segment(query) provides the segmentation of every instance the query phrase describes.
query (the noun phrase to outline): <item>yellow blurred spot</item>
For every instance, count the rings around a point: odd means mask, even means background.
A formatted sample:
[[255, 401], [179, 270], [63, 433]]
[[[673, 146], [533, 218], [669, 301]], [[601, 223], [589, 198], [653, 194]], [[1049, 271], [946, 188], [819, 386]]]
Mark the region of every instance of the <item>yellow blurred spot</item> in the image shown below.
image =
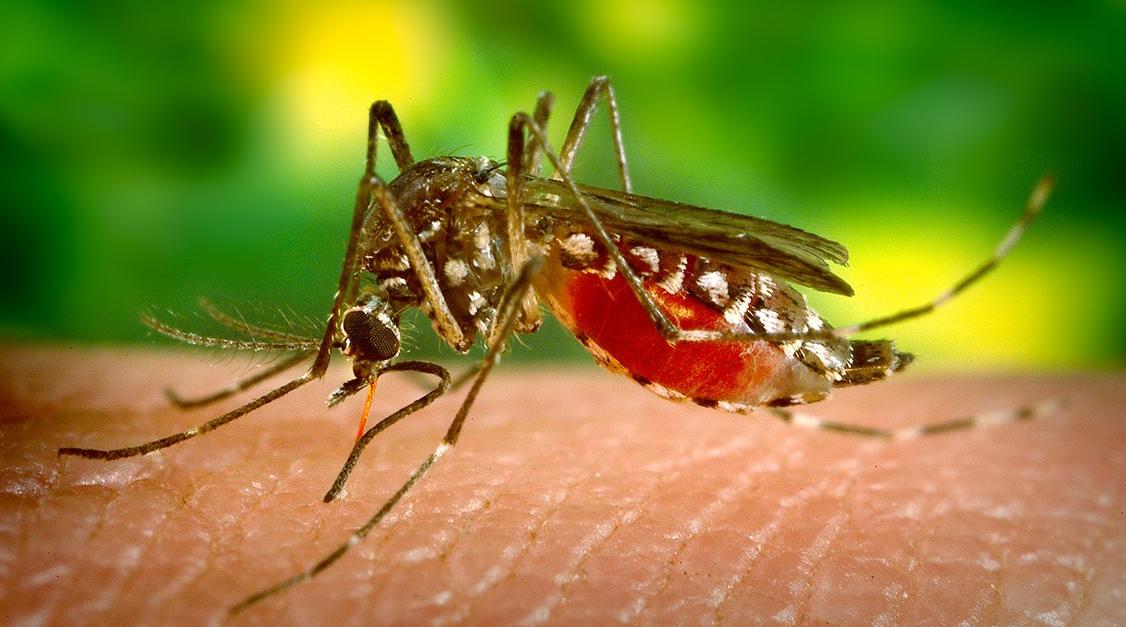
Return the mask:
[[368, 107], [376, 99], [389, 99], [401, 115], [435, 87], [445, 55], [447, 39], [443, 15], [424, 2], [385, 2], [381, 3], [335, 2], [293, 5], [291, 14], [283, 22], [274, 47], [280, 88], [279, 97], [286, 134], [298, 141], [297, 152], [304, 163], [339, 153], [343, 141], [349, 148], [361, 144], [366, 128]]
[[625, 0], [616, 2], [589, 1], [580, 5], [581, 9], [576, 9], [580, 25], [585, 28], [590, 44], [600, 49], [608, 55], [622, 61], [645, 60], [678, 54], [693, 44], [698, 28], [698, 4], [675, 0]]
[[[1011, 367], [1049, 367], [1067, 358], [1067, 346], [1061, 344], [1056, 330], [1067, 326], [1067, 313], [1054, 302], [1053, 295], [1066, 291], [1069, 270], [1042, 252], [1030, 252], [1024, 241], [992, 273], [940, 309], [924, 317], [868, 333], [868, 337], [894, 338], [900, 349], [919, 354], [918, 370], [975, 370]], [[814, 298], [829, 320], [838, 326], [882, 316], [928, 302], [990, 257], [1005, 229], [992, 227], [996, 234], [964, 219], [945, 222], [929, 218], [904, 228], [905, 220], [892, 219], [884, 226], [845, 234], [854, 258], [847, 277], [858, 293], [849, 300]], [[964, 216], [976, 213], [960, 207], [929, 211], [928, 216]], [[883, 215], [919, 215], [919, 208], [888, 207]]]

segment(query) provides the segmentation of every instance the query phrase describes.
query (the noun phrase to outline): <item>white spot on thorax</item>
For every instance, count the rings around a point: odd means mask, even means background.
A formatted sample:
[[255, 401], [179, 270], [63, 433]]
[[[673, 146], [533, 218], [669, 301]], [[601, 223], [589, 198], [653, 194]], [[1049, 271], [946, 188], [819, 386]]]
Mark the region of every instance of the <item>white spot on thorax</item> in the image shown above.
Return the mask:
[[492, 238], [488, 225], [484, 223], [479, 223], [474, 232], [474, 245], [476, 252], [474, 259], [474, 265], [485, 270], [492, 270], [495, 266], [495, 261], [493, 257], [491, 248]]
[[387, 291], [393, 291], [399, 288], [407, 286], [407, 281], [402, 277], [390, 277], [380, 282], [380, 286]]
[[442, 226], [440, 221], [434, 220], [429, 224], [427, 228], [419, 233], [419, 240], [424, 242], [430, 239], [440, 231]]
[[457, 259], [450, 259], [444, 264], [443, 271], [450, 285], [455, 286], [461, 285], [465, 280], [470, 272], [468, 266], [464, 261]]
[[491, 233], [486, 223], [479, 223], [474, 232], [474, 247], [479, 250], [484, 250], [488, 248], [491, 242]]
[[469, 301], [468, 312], [471, 315], [476, 315], [487, 303], [483, 296], [478, 291], [473, 291], [468, 296]]

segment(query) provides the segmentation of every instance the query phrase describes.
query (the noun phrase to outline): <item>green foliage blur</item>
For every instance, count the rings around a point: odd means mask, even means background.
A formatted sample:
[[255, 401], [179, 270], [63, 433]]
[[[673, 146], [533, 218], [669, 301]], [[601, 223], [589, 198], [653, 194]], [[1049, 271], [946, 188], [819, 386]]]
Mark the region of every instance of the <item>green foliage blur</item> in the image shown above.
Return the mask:
[[[1126, 254], [1126, 5], [1119, 2], [1009, 3], [903, 1], [876, 7], [849, 3], [717, 4], [667, 0], [585, 1], [526, 7], [449, 2], [71, 3], [7, 0], [0, 9], [0, 267], [5, 277], [0, 306], [0, 333], [11, 340], [153, 343], [137, 312], [152, 311], [194, 329], [201, 294], [246, 315], [315, 335], [333, 296], [363, 157], [367, 105], [379, 97], [393, 101], [417, 158], [446, 153], [503, 156], [506, 121], [515, 110], [530, 109], [542, 88], [557, 92], [551, 136], [559, 139], [589, 78], [608, 73], [617, 92], [637, 192], [760, 216], [812, 230], [849, 245], [853, 264], [840, 272], [857, 290], [854, 299], [812, 295], [827, 319], [843, 324], [929, 300], [990, 253], [1043, 171], [1055, 172], [1060, 183], [1046, 213], [996, 274], [935, 316], [883, 331], [920, 356], [921, 367], [953, 369], [1054, 369], [1120, 366], [1126, 361], [1126, 301], [1122, 288]], [[614, 184], [607, 122], [601, 115], [580, 158], [579, 178], [593, 184]], [[524, 340], [536, 350], [515, 349], [516, 357], [558, 359], [582, 356], [581, 348], [556, 327]], [[423, 319], [410, 335], [423, 353], [441, 353]], [[385, 178], [395, 175], [389, 158], [380, 160]]]

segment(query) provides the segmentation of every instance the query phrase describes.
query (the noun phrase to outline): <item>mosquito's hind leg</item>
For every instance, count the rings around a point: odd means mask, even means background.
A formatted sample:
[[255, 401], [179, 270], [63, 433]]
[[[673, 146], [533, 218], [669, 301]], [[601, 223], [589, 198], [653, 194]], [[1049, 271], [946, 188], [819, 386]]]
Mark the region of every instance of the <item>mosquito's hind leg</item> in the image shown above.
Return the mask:
[[[632, 184], [624, 148], [619, 111], [614, 91], [608, 76], [595, 76], [588, 85], [579, 104], [559, 153], [559, 164], [554, 178], [561, 179], [571, 173], [576, 156], [595, 113], [600, 99], [605, 97], [610, 121], [612, 137], [622, 189], [628, 193], [632, 193]], [[538, 127], [542, 130], [545, 125], [535, 118]], [[538, 142], [534, 137], [532, 143]]]
[[684, 330], [671, 323], [668, 317], [657, 305], [610, 236], [573, 178], [563, 165], [560, 156], [553, 152], [543, 130], [527, 114], [519, 113], [511, 121], [510, 128], [522, 127], [528, 130], [544, 148], [544, 153], [553, 164], [592, 227], [595, 238], [606, 251], [659, 332], [669, 343], [688, 342], [736, 341], [741, 342], [766, 341], [774, 342], [830, 340], [844, 338], [864, 331], [889, 325], [925, 315], [947, 303], [957, 295], [983, 278], [1005, 258], [1019, 240], [1033, 219], [1041, 212], [1054, 184], [1054, 179], [1049, 175], [1043, 176], [1032, 191], [1024, 211], [1002, 239], [991, 257], [930, 302], [887, 316], [852, 325], [830, 329], [764, 333], [702, 329]]
[[[229, 610], [229, 615], [233, 616], [274, 595], [289, 589], [313, 577], [330, 566], [352, 548], [360, 543], [386, 516], [409, 491], [458, 440], [469, 412], [484, 382], [504, 348], [515, 327], [519, 312], [518, 306], [526, 292], [530, 290], [534, 276], [543, 268], [543, 257], [533, 257], [524, 266], [506, 290], [498, 307], [497, 324], [503, 330], [489, 343], [489, 348], [471, 387], [442, 439], [435, 449], [410, 476], [405, 482], [373, 515], [343, 543], [307, 570], [247, 597]], [[347, 465], [336, 482], [342, 484], [351, 470]], [[337, 494], [339, 489], [335, 485], [326, 496], [326, 501]], [[356, 458], [363, 447], [357, 442], [358, 451], [355, 447], [352, 456]], [[371, 428], [370, 433], [375, 432], [389, 418]], [[444, 389], [444, 384], [434, 390]], [[351, 456], [348, 462], [355, 464]]]
[[[554, 103], [554, 95], [547, 90], [539, 94], [533, 114], [533, 118], [540, 127], [546, 129]], [[541, 148], [534, 140], [529, 143], [522, 166], [523, 172], [528, 175], [538, 177], [541, 169], [539, 159]]]
[[1050, 399], [1033, 405], [1007, 410], [1002, 410], [978, 414], [966, 417], [893, 429], [889, 429], [823, 419], [808, 414], [775, 407], [757, 408], [789, 424], [805, 428], [837, 432], [850, 435], [890, 440], [904, 440], [1019, 421], [1030, 420], [1055, 413], [1060, 407], [1060, 400]]

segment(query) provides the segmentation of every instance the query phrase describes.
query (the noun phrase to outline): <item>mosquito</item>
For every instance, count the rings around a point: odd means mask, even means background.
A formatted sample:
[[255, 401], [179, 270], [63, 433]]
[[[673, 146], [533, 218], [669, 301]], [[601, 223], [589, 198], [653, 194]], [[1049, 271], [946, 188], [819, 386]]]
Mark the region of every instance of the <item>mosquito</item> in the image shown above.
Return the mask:
[[[365, 169], [357, 191], [348, 243], [331, 311], [319, 341], [247, 323], [203, 301], [204, 313], [251, 340], [208, 337], [183, 331], [145, 315], [144, 322], [157, 331], [191, 344], [253, 350], [277, 349], [291, 354], [262, 372], [208, 396], [188, 400], [170, 393], [172, 402], [188, 408], [224, 399], [311, 359], [307, 372], [239, 407], [194, 428], [139, 445], [115, 449], [61, 448], [59, 454], [106, 460], [143, 455], [207, 433], [324, 376], [335, 351], [350, 359], [353, 375], [329, 396], [329, 406], [367, 389], [357, 441], [324, 500], [337, 498], [366, 446], [388, 427], [434, 402], [455, 384], [448, 370], [436, 363], [400, 359], [400, 320], [405, 311], [416, 307], [428, 316], [437, 335], [457, 352], [467, 352], [481, 336], [487, 349], [483, 360], [462, 378], [470, 387], [439, 444], [382, 506], [338, 548], [301, 573], [248, 596], [229, 610], [233, 615], [317, 575], [365, 538], [458, 440], [475, 399], [512, 335], [537, 331], [543, 303], [604, 367], [627, 376], [663, 397], [742, 414], [758, 408], [792, 424], [885, 439], [920, 437], [1000, 421], [1025, 419], [1050, 411], [1048, 404], [895, 430], [826, 421], [783, 408], [827, 399], [835, 388], [880, 381], [905, 368], [914, 358], [887, 340], [849, 340], [856, 334], [929, 314], [981, 279], [1008, 254], [1047, 200], [1053, 181], [1045, 175], [1035, 187], [1024, 211], [986, 261], [926, 304], [861, 323], [834, 328], [819, 317], [793, 285], [850, 297], [854, 290], [828, 266], [848, 264], [846, 247], [808, 232], [766, 220], [633, 194], [614, 89], [605, 76], [590, 81], [558, 152], [545, 134], [555, 98], [548, 92], [541, 93], [532, 114], [516, 113], [508, 123], [506, 160], [447, 156], [415, 161], [390, 102], [379, 100], [370, 107]], [[579, 185], [571, 169], [597, 108], [603, 100], [608, 111], [620, 191]], [[427, 393], [364, 430], [377, 381], [384, 374], [399, 371], [421, 373], [437, 380]], [[388, 183], [374, 171], [381, 130], [401, 173]], [[552, 176], [541, 176], [541, 158], [551, 163]]]

